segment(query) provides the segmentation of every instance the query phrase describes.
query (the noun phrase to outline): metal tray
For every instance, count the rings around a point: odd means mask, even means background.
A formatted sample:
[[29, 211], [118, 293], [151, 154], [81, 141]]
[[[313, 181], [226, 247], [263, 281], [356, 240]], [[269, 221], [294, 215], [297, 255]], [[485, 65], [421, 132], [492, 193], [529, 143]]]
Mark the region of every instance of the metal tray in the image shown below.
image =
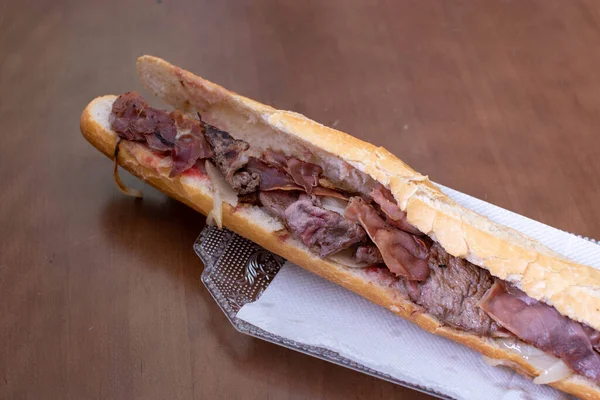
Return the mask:
[[217, 303], [235, 328], [242, 333], [337, 364], [387, 381], [444, 399], [452, 398], [421, 386], [402, 381], [348, 359], [331, 350], [304, 344], [265, 331], [236, 317], [237, 313], [244, 304], [257, 300], [276, 275], [286, 260], [271, 253], [254, 243], [226, 229], [221, 230], [212, 226], [206, 226], [194, 243], [194, 250], [204, 263], [204, 270], [201, 276], [202, 281]]

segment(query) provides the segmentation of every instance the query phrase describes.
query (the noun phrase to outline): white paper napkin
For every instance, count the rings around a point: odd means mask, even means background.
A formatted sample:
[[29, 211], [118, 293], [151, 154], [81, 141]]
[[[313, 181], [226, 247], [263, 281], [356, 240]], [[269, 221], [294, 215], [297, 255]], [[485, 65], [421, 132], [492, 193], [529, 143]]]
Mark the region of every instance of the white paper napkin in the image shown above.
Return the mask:
[[[484, 363], [480, 354], [454, 342], [429, 333], [355, 294], [287, 262], [257, 302], [247, 304], [238, 312], [237, 317], [271, 333], [302, 343], [332, 350], [347, 358], [411, 384], [415, 384], [458, 399], [566, 399], [571, 397], [547, 386], [540, 386], [508, 369], [491, 367]], [[557, 252], [577, 261], [600, 268], [600, 246], [585, 240], [453, 190], [442, 187], [443, 191], [458, 203], [503, 224], [514, 228], [540, 241]]]

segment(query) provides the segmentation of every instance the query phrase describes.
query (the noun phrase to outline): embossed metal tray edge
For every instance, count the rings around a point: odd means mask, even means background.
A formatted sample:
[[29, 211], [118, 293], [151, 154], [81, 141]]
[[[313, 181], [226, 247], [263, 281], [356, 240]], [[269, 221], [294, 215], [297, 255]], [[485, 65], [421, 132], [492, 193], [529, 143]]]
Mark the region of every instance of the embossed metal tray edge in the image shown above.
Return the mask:
[[226, 229], [220, 230], [216, 227], [206, 226], [195, 241], [194, 250], [204, 264], [201, 280], [236, 330], [240, 332], [338, 365], [443, 399], [452, 398], [428, 388], [406, 382], [370, 368], [340, 355], [336, 352], [324, 348], [307, 345], [263, 330], [236, 317], [237, 312], [244, 304], [257, 300], [275, 276], [286, 260], [269, 252], [252, 242]]

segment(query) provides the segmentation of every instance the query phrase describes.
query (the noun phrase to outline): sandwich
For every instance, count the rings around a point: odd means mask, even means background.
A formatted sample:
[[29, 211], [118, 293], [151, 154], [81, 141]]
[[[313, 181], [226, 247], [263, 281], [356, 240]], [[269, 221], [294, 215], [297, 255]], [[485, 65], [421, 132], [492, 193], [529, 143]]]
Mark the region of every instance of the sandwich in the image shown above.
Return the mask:
[[124, 186], [118, 176], [118, 165], [163, 192], [207, 216], [207, 223], [227, 228], [298, 265], [352, 291], [435, 334], [446, 337], [480, 352], [489, 364], [507, 366], [541, 384], [546, 384], [582, 398], [600, 398], [600, 271], [565, 258], [519, 232], [500, 225], [455, 203], [430, 181], [383, 148], [362, 141], [293, 112], [278, 110], [230, 91], [154, 56], [141, 56], [137, 61], [138, 74], [144, 86], [174, 109], [154, 108], [137, 92], [97, 97], [84, 109], [80, 121], [81, 132], [92, 145], [114, 161], [115, 180], [124, 193], [140, 197], [140, 192]]

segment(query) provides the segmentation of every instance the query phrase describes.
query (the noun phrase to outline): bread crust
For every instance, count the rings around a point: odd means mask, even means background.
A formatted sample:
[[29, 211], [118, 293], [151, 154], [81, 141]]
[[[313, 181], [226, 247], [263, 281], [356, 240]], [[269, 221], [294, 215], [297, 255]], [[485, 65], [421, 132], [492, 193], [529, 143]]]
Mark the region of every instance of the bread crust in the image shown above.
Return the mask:
[[[406, 298], [397, 290], [370, 282], [356, 270], [316, 257], [302, 245], [292, 239], [282, 237], [281, 234], [260, 224], [248, 214], [224, 204], [223, 223], [227, 228], [298, 265], [330, 281], [340, 285], [414, 323], [426, 330], [467, 346], [490, 358], [500, 359], [510, 363], [512, 368], [526, 376], [538, 376], [541, 372], [531, 365], [518, 353], [505, 347], [497, 339], [485, 338], [448, 327], [443, 327], [436, 318], [422, 313], [420, 309]], [[156, 155], [145, 146], [137, 143], [121, 141], [118, 155], [118, 164], [143, 181], [205, 215], [212, 209], [212, 186], [209, 180], [193, 179], [182, 177], [169, 178], [167, 173], [161, 172], [156, 166]], [[108, 120], [112, 103], [116, 100], [117, 96], [103, 96], [92, 101], [82, 113], [80, 121], [81, 132], [90, 143], [108, 157], [113, 159], [118, 136], [110, 128]], [[574, 376], [550, 385], [583, 398], [600, 399], [600, 387], [588, 379], [574, 374]]]

